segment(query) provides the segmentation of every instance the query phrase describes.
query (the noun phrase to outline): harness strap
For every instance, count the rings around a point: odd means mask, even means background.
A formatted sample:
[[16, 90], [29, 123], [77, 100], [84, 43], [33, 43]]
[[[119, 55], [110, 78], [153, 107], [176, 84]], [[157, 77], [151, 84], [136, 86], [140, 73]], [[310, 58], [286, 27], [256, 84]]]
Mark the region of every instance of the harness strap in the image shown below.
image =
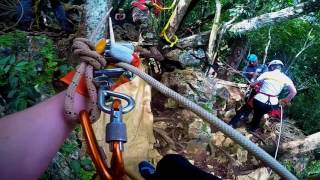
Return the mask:
[[268, 100], [267, 100], [266, 104], [271, 105], [272, 105], [270, 99], [270, 97], [276, 97], [278, 96], [268, 94], [263, 92], [257, 92], [260, 93], [264, 95], [268, 96]]
[[259, 91], [257, 92], [260, 93], [269, 97], [269, 98], [272, 97], [277, 97], [277, 95], [272, 95]]

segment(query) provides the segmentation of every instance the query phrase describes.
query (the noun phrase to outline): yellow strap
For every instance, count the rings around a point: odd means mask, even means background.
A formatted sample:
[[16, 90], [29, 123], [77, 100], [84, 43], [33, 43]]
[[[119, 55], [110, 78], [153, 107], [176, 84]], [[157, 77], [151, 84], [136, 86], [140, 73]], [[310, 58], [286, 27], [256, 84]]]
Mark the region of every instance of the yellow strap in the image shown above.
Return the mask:
[[[167, 36], [166, 32], [169, 27], [169, 26], [172, 21], [174, 17], [174, 14], [172, 13], [167, 23], [163, 29], [160, 35], [160, 37], [164, 37], [165, 40], [169, 43], [170, 43], [170, 47], [173, 47], [178, 41], [179, 40], [177, 36], [175, 35], [173, 35], [173, 40], [174, 38], [173, 42], [172, 39], [171, 39]], [[174, 0], [173, 5], [175, 2]], [[171, 6], [173, 6], [172, 4]]]
[[176, 2], [176, 0], [174, 0], [170, 7], [163, 7], [159, 6], [157, 3], [153, 3], [151, 4], [162, 11], [165, 10], [169, 10], [173, 8]]

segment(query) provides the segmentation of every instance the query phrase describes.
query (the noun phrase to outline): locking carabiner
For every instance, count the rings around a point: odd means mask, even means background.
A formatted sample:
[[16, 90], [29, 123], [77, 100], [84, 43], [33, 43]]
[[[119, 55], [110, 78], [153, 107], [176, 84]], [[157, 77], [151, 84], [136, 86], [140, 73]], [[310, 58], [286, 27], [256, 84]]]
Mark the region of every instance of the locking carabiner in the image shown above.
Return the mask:
[[119, 99], [125, 100], [127, 103], [127, 105], [121, 109], [123, 114], [130, 112], [135, 106], [135, 102], [133, 98], [127, 95], [120, 93], [115, 92], [100, 88], [98, 92], [98, 105], [101, 110], [106, 113], [111, 114], [111, 107], [108, 106], [106, 102], [107, 100], [108, 99], [112, 97], [116, 97]]

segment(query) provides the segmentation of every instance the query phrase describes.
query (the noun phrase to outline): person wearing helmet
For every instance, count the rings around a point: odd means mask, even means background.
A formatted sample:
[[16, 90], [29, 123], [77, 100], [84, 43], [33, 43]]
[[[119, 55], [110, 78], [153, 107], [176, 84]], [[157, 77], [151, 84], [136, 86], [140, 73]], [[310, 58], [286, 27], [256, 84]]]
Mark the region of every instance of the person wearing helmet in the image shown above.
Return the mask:
[[[238, 110], [236, 114], [231, 120], [228, 125], [230, 125], [234, 128], [238, 127], [242, 119], [243, 120], [247, 120], [249, 115], [252, 111], [253, 110], [251, 101], [253, 98], [257, 93], [256, 86], [255, 88], [251, 88], [251, 89], [247, 94], [245, 99], [246, 103]], [[261, 74], [267, 71], [267, 67], [264, 65], [259, 65], [257, 56], [255, 54], [251, 54], [247, 56], [248, 65], [243, 69], [242, 74], [249, 82], [254, 82], [257, 77]]]
[[258, 61], [258, 57], [254, 54], [249, 54], [247, 58], [248, 65], [243, 68], [242, 74], [248, 81], [252, 82], [262, 73], [267, 71], [267, 67], [264, 65], [259, 65]]
[[254, 132], [258, 127], [260, 123], [262, 116], [267, 113], [277, 108], [279, 103], [278, 96], [284, 87], [288, 87], [289, 93], [286, 98], [280, 100], [281, 103], [286, 104], [290, 102], [297, 92], [292, 80], [283, 73], [281, 71], [284, 66], [281, 60], [274, 60], [269, 63], [268, 67], [269, 71], [262, 74], [258, 77], [256, 81], [250, 84], [250, 87], [256, 87], [257, 85], [261, 88], [257, 92], [257, 94], [252, 98], [251, 104], [251, 110], [249, 106], [246, 108], [240, 109], [240, 110], [230, 123], [233, 126], [241, 120], [241, 117], [237, 114], [249, 114], [253, 108], [254, 113], [252, 120], [249, 126], [249, 130]]

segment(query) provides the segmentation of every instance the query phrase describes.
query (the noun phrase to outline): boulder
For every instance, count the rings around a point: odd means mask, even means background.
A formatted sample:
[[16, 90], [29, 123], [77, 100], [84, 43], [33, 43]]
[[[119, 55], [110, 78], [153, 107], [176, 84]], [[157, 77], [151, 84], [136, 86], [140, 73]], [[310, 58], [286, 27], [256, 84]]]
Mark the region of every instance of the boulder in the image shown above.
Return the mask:
[[199, 67], [204, 61], [206, 57], [205, 52], [203, 49], [199, 48], [200, 49], [193, 49], [185, 50], [175, 49], [171, 51], [170, 51], [164, 56], [168, 59], [174, 61], [178, 61], [184, 68], [187, 67]]

